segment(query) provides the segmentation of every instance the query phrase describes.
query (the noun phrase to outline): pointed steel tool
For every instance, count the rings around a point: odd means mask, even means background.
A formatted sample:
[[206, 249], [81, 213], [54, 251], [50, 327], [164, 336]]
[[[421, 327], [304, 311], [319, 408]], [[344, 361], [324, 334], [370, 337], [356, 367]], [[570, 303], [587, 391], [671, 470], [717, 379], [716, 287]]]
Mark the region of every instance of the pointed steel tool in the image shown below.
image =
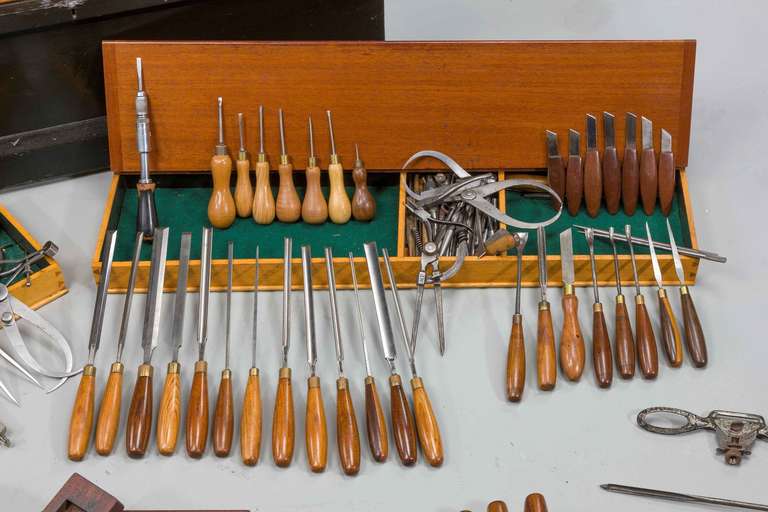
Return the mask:
[[635, 290], [635, 309], [636, 317], [635, 327], [636, 353], [640, 368], [644, 378], [649, 379], [654, 379], [658, 374], [659, 367], [658, 360], [658, 355], [655, 338], [652, 326], [645, 303], [644, 297], [640, 289], [633, 243], [628, 241], [634, 240], [631, 233], [631, 227], [628, 223], [625, 227], [625, 237], [630, 253], [633, 275]]
[[581, 378], [585, 365], [585, 347], [578, 316], [578, 299], [574, 287], [575, 277], [573, 255], [572, 231], [570, 228], [560, 233], [560, 242], [561, 262], [563, 281], [563, 295], [562, 299], [563, 317], [563, 326], [559, 351], [561, 369], [568, 379], [572, 381], [577, 381]]
[[600, 487], [606, 491], [644, 497], [656, 498], [670, 501], [705, 504], [712, 505], [753, 510], [768, 511], [768, 505], [759, 504], [727, 499], [709, 497], [666, 491], [615, 484], [602, 484]]
[[225, 340], [225, 363], [221, 375], [216, 402], [213, 426], [213, 444], [214, 454], [219, 457], [226, 457], [230, 453], [234, 429], [234, 409], [232, 391], [232, 373], [230, 367], [231, 323], [231, 312], [233, 277], [234, 242], [230, 240], [227, 245], [227, 284], [226, 307]]
[[592, 349], [593, 361], [596, 379], [599, 387], [606, 388], [611, 386], [613, 374], [613, 364], [611, 352], [610, 341], [606, 324], [602, 305], [600, 301], [598, 288], [594, 247], [594, 236], [592, 230], [588, 228], [585, 232], [586, 241], [589, 249], [593, 286], [594, 297], [593, 312], [593, 345]]
[[284, 265], [283, 284], [282, 339], [281, 343], [282, 351], [282, 359], [273, 415], [272, 436], [272, 453], [275, 464], [279, 467], [286, 467], [290, 465], [293, 456], [295, 435], [295, 415], [292, 392], [291, 371], [288, 361], [288, 355], [290, 347], [290, 309], [292, 250], [292, 239], [287, 237], [284, 240], [284, 254], [283, 261]]
[[619, 261], [616, 245], [614, 227], [609, 227], [609, 239], [612, 247], [615, 276], [617, 290], [615, 316], [615, 342], [616, 360], [620, 376], [625, 379], [634, 377], [636, 364], [635, 359], [635, 343], [633, 337], [624, 295], [622, 294]]
[[511, 401], [516, 402], [522, 399], [525, 383], [526, 367], [523, 322], [521, 311], [522, 261], [525, 246], [528, 239], [528, 233], [520, 232], [513, 235], [517, 252], [515, 310], [508, 346], [506, 380], [506, 386], [507, 398]]
[[683, 358], [682, 345], [680, 334], [676, 318], [674, 314], [665, 289], [662, 284], [663, 280], [657, 256], [654, 248], [650, 230], [647, 221], [645, 224], [649, 245], [653, 271], [656, 282], [657, 283], [662, 344], [669, 363], [673, 367], [677, 367], [681, 366]]
[[252, 338], [252, 362], [245, 390], [242, 411], [240, 429], [240, 440], [241, 456], [244, 464], [251, 466], [256, 465], [259, 459], [262, 431], [262, 406], [260, 388], [260, 380], [259, 369], [256, 364], [258, 323], [258, 294], [260, 271], [259, 246], [256, 247], [253, 315]]

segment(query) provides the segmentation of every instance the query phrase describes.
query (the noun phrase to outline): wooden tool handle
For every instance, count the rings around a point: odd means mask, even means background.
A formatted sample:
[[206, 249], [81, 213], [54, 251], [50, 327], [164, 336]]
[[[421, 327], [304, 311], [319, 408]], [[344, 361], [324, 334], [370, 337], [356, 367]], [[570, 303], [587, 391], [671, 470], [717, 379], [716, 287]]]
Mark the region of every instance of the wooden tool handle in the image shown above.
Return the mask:
[[93, 416], [95, 396], [95, 367], [89, 364], [84, 367], [74, 402], [70, 420], [68, 447], [68, 456], [71, 461], [79, 461], [83, 459], [87, 450], [93, 424]]
[[116, 362], [112, 364], [109, 377], [103, 394], [96, 426], [96, 430], [94, 443], [96, 451], [99, 455], [109, 455], [112, 451], [119, 424], [121, 409], [123, 370], [124, 370], [122, 363]]
[[233, 399], [232, 393], [231, 372], [229, 369], [224, 369], [221, 375], [214, 415], [213, 428], [213, 447], [215, 455], [219, 457], [225, 457], [229, 455], [232, 443], [234, 422]]
[[522, 322], [522, 315], [518, 313], [513, 316], [513, 321], [508, 346], [506, 380], [507, 399], [514, 402], [520, 401], [524, 392], [526, 368], [524, 338], [524, 334]]
[[359, 221], [369, 221], [375, 216], [376, 208], [376, 203], [374, 198], [368, 188], [367, 181], [367, 172], [364, 166], [355, 166], [352, 172], [352, 177], [355, 184], [355, 191], [353, 195], [351, 208], [353, 217]]
[[508, 512], [508, 508], [505, 502], [500, 500], [496, 500], [488, 504], [487, 508], [487, 512]]
[[673, 152], [661, 152], [659, 157], [658, 174], [658, 193], [660, 209], [663, 215], [668, 216], [671, 209], [675, 186], [675, 166]]
[[133, 394], [128, 413], [126, 428], [126, 449], [130, 458], [142, 458], [146, 452], [150, 436], [153, 412], [153, 388], [152, 384], [153, 368], [150, 364], [143, 364], [139, 366]]
[[592, 217], [596, 217], [599, 211], [603, 193], [602, 174], [598, 149], [588, 149], [585, 156], [584, 173], [584, 198], [588, 214]]
[[593, 363], [597, 382], [599, 387], [604, 388], [610, 387], [613, 375], [613, 366], [610, 341], [601, 303], [595, 303], [593, 307]]
[[562, 157], [558, 155], [559, 156], [548, 156], [547, 160], [548, 178], [549, 185], [557, 194], [560, 199], [560, 201], [554, 198], [552, 198], [552, 204], [553, 208], [558, 209], [560, 206], [560, 202], [565, 199], [566, 179], [565, 169]]
[[532, 493], [534, 494], [529, 494], [526, 498], [524, 506], [524, 512], [548, 512], [547, 505], [544, 496], [538, 493]]
[[569, 155], [566, 171], [566, 201], [568, 213], [573, 216], [577, 215], [581, 207], [584, 185], [584, 179], [582, 167], [582, 160], [580, 156], [576, 155]]
[[567, 378], [572, 381], [578, 381], [583, 373], [585, 362], [585, 346], [580, 327], [578, 316], [578, 297], [572, 293], [565, 293], [562, 298], [563, 316], [563, 327], [559, 351], [560, 361], [560, 367]]
[[280, 371], [273, 416], [272, 435], [272, 454], [275, 464], [280, 467], [285, 467], [289, 466], [292, 460], [294, 448], [295, 424], [293, 398], [292, 394], [291, 373], [290, 368], [281, 368]]
[[644, 211], [646, 215], [650, 215], [654, 212], [656, 203], [658, 188], [658, 176], [655, 152], [653, 148], [645, 148], [641, 153], [639, 174], [640, 194]]
[[658, 355], [656, 341], [648, 312], [642, 295], [635, 296], [636, 308], [636, 346], [639, 365], [644, 378], [649, 379], [656, 379], [659, 370]]
[[607, 211], [611, 214], [617, 213], [620, 207], [621, 193], [621, 174], [616, 147], [606, 147], [603, 156], [603, 168], [602, 172], [603, 188], [603, 192]]
[[336, 411], [337, 429], [337, 442], [339, 453], [339, 457], [342, 469], [346, 475], [355, 475], [359, 472], [360, 466], [360, 443], [358, 427], [355, 412], [348, 385], [348, 380], [344, 377], [337, 378], [337, 407]]
[[256, 368], [251, 368], [248, 379], [245, 392], [244, 397], [240, 428], [240, 446], [243, 463], [249, 466], [253, 466], [257, 464], [260, 456], [260, 450], [262, 430], [262, 406], [260, 392], [260, 385], [259, 370]]
[[334, 164], [329, 164], [328, 172], [330, 183], [330, 188], [328, 204], [329, 216], [332, 222], [338, 224], [343, 224], [349, 221], [351, 214], [351, 204], [344, 186], [343, 172], [343, 168], [340, 163]]
[[664, 289], [659, 289], [658, 292], [660, 315], [660, 323], [662, 342], [669, 364], [673, 367], [677, 367], [681, 366], [683, 357], [682, 348], [682, 343], [676, 319], [672, 310], [671, 305]]
[[367, 376], [365, 380], [365, 398], [366, 420], [367, 433], [368, 441], [372, 456], [376, 462], [384, 462], [388, 456], [388, 439], [386, 425], [386, 421], [373, 376]]
[[619, 294], [616, 299], [615, 322], [615, 338], [616, 358], [619, 374], [622, 378], [627, 379], [632, 378], [635, 373], [636, 362], [635, 355], [635, 344], [631, 330], [631, 326], [625, 301], [623, 295]]
[[549, 304], [545, 299], [539, 303], [537, 337], [537, 375], [538, 385], [540, 389], [546, 391], [551, 390], [555, 387], [557, 375], [554, 336], [551, 313]]
[[402, 387], [402, 382], [399, 374], [394, 374], [389, 377], [392, 428], [396, 447], [401, 461], [406, 467], [415, 464], [417, 457], [416, 434], [415, 426], [413, 416], [404, 391]]
[[312, 224], [320, 224], [325, 222], [328, 217], [328, 206], [325, 198], [322, 192], [320, 181], [321, 172], [319, 167], [315, 166], [306, 167], [306, 189], [302, 206], [302, 218], [305, 223]]
[[305, 435], [307, 455], [309, 465], [312, 472], [319, 473], [325, 470], [327, 463], [327, 426], [320, 384], [320, 380], [318, 376], [313, 376], [308, 379], [307, 400], [306, 405]]
[[680, 293], [681, 303], [683, 315], [686, 344], [690, 356], [694, 365], [699, 368], [706, 366], [708, 360], [706, 342], [696, 309], [692, 297], [689, 292], [687, 286], [680, 286]]
[[178, 362], [174, 361], [168, 364], [168, 367], [158, 414], [156, 437], [156, 441], [159, 453], [163, 455], [172, 455], [175, 451], [178, 438], [182, 406], [180, 366]]
[[290, 223], [296, 221], [300, 218], [302, 206], [294, 184], [293, 175], [293, 166], [289, 163], [282, 163], [278, 166], [279, 180], [279, 186], [276, 203], [276, 217], [282, 222]]
[[421, 377], [415, 377], [411, 379], [411, 385], [413, 393], [413, 398], [414, 412], [420, 444], [425, 458], [432, 467], [440, 467], [444, 460], [444, 454], [439, 426], [429, 398], [422, 381]]
[[275, 215], [275, 202], [270, 183], [269, 162], [257, 162], [255, 166], [256, 178], [253, 201], [252, 210], [254, 221], [258, 224], [269, 224], [273, 222]]
[[250, 161], [247, 159], [237, 159], [236, 166], [237, 177], [234, 197], [237, 215], [244, 218], [252, 216], [253, 195], [253, 187], [250, 180]]
[[209, 416], [209, 402], [207, 376], [207, 363], [204, 361], [198, 361], [195, 365], [195, 369], [187, 409], [186, 434], [186, 449], [189, 456], [193, 458], [201, 458], [206, 448], [207, 441]]
[[639, 194], [639, 169], [636, 149], [632, 147], [625, 147], [622, 165], [622, 175], [621, 180], [622, 198], [625, 214], [632, 216], [636, 210]]
[[208, 217], [213, 227], [221, 229], [226, 229], [233, 223], [236, 215], [235, 201], [230, 190], [230, 177], [232, 170], [232, 161], [228, 155], [214, 155], [211, 161], [212, 174], [213, 180], [213, 190], [208, 205]]

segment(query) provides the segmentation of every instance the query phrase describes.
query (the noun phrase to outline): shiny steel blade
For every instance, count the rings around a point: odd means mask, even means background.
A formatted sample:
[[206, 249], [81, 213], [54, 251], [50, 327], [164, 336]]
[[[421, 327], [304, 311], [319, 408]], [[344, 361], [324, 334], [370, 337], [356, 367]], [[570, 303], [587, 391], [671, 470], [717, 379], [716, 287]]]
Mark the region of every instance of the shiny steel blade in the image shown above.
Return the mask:
[[354, 290], [358, 316], [358, 321], [363, 351], [366, 370], [366, 375], [371, 375], [370, 363], [366, 340], [364, 322], [357, 280], [353, 253], [349, 252], [349, 257], [351, 272], [351, 276]]
[[310, 371], [310, 375], [314, 376], [317, 360], [317, 350], [315, 330], [315, 324], [312, 281], [311, 248], [307, 245], [303, 245], [301, 248], [302, 265], [305, 319], [305, 329], [307, 352], [307, 360]]
[[548, 279], [547, 274], [547, 265], [546, 258], [547, 260], [546, 245], [546, 233], [545, 228], [541, 226], [537, 228], [537, 242], [538, 256], [539, 278], [541, 294], [541, 300], [546, 300], [547, 283]]
[[335, 270], [334, 270], [332, 249], [329, 247], [325, 247], [325, 260], [331, 313], [332, 327], [334, 336], [336, 356], [337, 360], [339, 376], [343, 376], [343, 362], [344, 358], [338, 311], [336, 292]]
[[554, 131], [546, 130], [547, 148], [548, 152], [548, 156], [553, 157], [560, 157], [558, 146], [558, 142], [557, 135]]
[[589, 251], [593, 286], [594, 300], [596, 304], [600, 303], [598, 287], [597, 281], [596, 270], [594, 247], [594, 234], [592, 228], [588, 228], [585, 232], [585, 236]]
[[143, 232], [138, 232], [135, 239], [134, 248], [128, 284], [125, 296], [121, 322], [117, 346], [116, 361], [122, 361], [122, 356], [127, 334], [132, 306], [135, 284], [140, 260], [142, 244], [144, 236]]
[[665, 129], [661, 129], [661, 152], [672, 152], [672, 141], [671, 134], [667, 131]]
[[621, 283], [619, 262], [618, 257], [615, 236], [615, 231], [612, 225], [609, 229], [609, 240], [612, 248], [614, 267], [617, 290], [618, 295], [622, 295]]
[[233, 276], [234, 243], [231, 239], [230, 240], [227, 245], [228, 252], [227, 273], [226, 311], [225, 324], [225, 369], [229, 369], [231, 337], [231, 308], [232, 298]]
[[580, 133], [572, 129], [569, 129], [569, 155], [573, 155], [580, 156]]
[[204, 356], [207, 339], [208, 305], [209, 305], [212, 245], [213, 228], [203, 227], [201, 247], [200, 279], [199, 296], [197, 338], [199, 349], [199, 360], [204, 360]]
[[615, 484], [603, 484], [599, 487], [607, 491], [637, 496], [648, 497], [680, 502], [696, 503], [700, 503], [753, 510], [768, 511], [768, 505], [718, 498], [651, 489]]
[[283, 291], [282, 330], [282, 342], [283, 359], [282, 366], [287, 368], [288, 353], [290, 346], [290, 300], [291, 286], [292, 244], [292, 238], [284, 237], [284, 272]]
[[652, 121], [644, 117], [641, 117], [642, 139], [642, 148], [645, 149], [653, 148]]
[[152, 257], [149, 278], [148, 292], [146, 300], [142, 342], [144, 353], [144, 363], [148, 364], [151, 360], [152, 353], [159, 343], [159, 327], [162, 304], [162, 298], [166, 261], [169, 227], [155, 228], [154, 232]]
[[614, 115], [608, 112], [603, 111], [604, 147], [614, 147], [615, 145]]
[[256, 350], [258, 326], [258, 294], [260, 271], [260, 267], [259, 246], [256, 247], [255, 262], [255, 271], [254, 292], [253, 315], [252, 338], [252, 367], [256, 368]]
[[364, 244], [364, 248], [375, 308], [379, 329], [380, 341], [384, 357], [388, 361], [393, 372], [395, 367], [396, 352], [390, 319], [378, 257], [378, 251], [376, 242], [369, 242]]
[[181, 235], [179, 266], [177, 281], [177, 288], [175, 294], [172, 327], [173, 361], [177, 361], [180, 349], [183, 343], [183, 329], [185, 313], [186, 296], [189, 264], [191, 248], [191, 233], [185, 232]]
[[516, 282], [515, 305], [515, 314], [520, 314], [521, 308], [521, 298], [522, 276], [522, 260], [526, 244], [529, 236], [527, 232], [518, 232], [513, 235], [516, 243]]
[[[407, 349], [412, 368], [415, 351], [415, 344], [416, 333], [415, 329], [409, 339], [407, 331], [406, 323], [400, 301], [399, 294], [388, 252], [386, 249], [382, 249], [385, 267], [388, 277], [395, 307], [401, 329], [401, 334]], [[417, 305], [414, 315], [417, 319], [420, 311], [420, 305]], [[420, 291], [423, 295], [423, 287]], [[441, 306], [436, 304], [436, 308]]]
[[573, 258], [572, 231], [570, 228], [560, 232], [560, 240], [561, 262], [563, 283], [571, 285], [575, 282], [575, 276]]
[[662, 276], [656, 253], [654, 247], [654, 243], [652, 239], [651, 234], [647, 221], [645, 224], [649, 247], [652, 262], [652, 266], [655, 279], [659, 288], [663, 287], [662, 286]]
[[638, 276], [633, 243], [632, 242], [631, 226], [627, 223], [625, 226], [625, 240], [627, 244], [630, 251], [631, 260], [635, 290], [637, 296], [641, 295]]
[[2, 381], [1, 379], [0, 382], [0, 390], [2, 390], [6, 395], [16, 406], [21, 407], [20, 403]]
[[597, 149], [597, 121], [595, 116], [591, 114], [587, 114], [586, 117], [587, 139], [587, 149]]
[[682, 264], [681, 260], [676, 244], [672, 230], [671, 226], [668, 219], [666, 221], [669, 236], [669, 240], [674, 263], [675, 270], [679, 281], [682, 285], [684, 282], [684, 273]]
[[102, 264], [91, 326], [89, 344], [89, 349], [88, 364], [94, 364], [95, 355], [99, 347], [103, 322], [107, 292], [115, 250], [117, 235], [116, 230], [109, 230], [106, 234], [103, 242], [100, 260]]
[[635, 114], [627, 111], [625, 119], [625, 147], [632, 148], [632, 149], [636, 148], [636, 128], [637, 118]]

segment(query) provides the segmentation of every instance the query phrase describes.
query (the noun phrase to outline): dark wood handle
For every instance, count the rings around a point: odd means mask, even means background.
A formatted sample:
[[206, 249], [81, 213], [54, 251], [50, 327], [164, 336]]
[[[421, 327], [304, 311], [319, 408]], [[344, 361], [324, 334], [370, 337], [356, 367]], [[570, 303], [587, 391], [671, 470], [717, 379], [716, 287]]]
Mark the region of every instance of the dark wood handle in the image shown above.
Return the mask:
[[233, 400], [232, 391], [231, 372], [228, 368], [222, 371], [214, 414], [212, 442], [215, 455], [219, 457], [225, 457], [229, 455], [231, 448], [233, 435], [234, 421]]
[[70, 420], [68, 443], [68, 458], [73, 461], [79, 461], [83, 459], [87, 450], [91, 433], [93, 426], [94, 404], [95, 400], [95, 367], [89, 364], [84, 367], [74, 402]]
[[639, 365], [644, 378], [649, 379], [656, 379], [659, 369], [658, 355], [655, 336], [653, 330], [649, 315], [642, 295], [635, 296], [636, 308], [636, 346]]
[[509, 341], [507, 359], [506, 386], [507, 396], [510, 401], [516, 402], [521, 400], [523, 394], [525, 383], [526, 364], [525, 357], [524, 334], [521, 314], [514, 314], [513, 321]]
[[352, 170], [352, 177], [355, 184], [355, 191], [352, 200], [352, 214], [355, 219], [359, 221], [369, 221], [375, 216], [376, 208], [376, 203], [374, 198], [368, 188], [367, 181], [367, 172], [365, 167], [356, 167]]
[[428, 395], [423, 385], [422, 379], [418, 377], [413, 377], [411, 381], [413, 396], [414, 412], [420, 444], [426, 460], [433, 467], [440, 467], [444, 460], [444, 453], [439, 426]]
[[[566, 179], [565, 168], [562, 157], [558, 155], [559, 156], [548, 156], [547, 162], [548, 176], [548, 181], [549, 185], [557, 194], [561, 201], [565, 199]], [[558, 209], [560, 206], [560, 202], [554, 198], [552, 198], [552, 204], [553, 208]]]
[[193, 458], [201, 458], [206, 448], [207, 441], [209, 418], [209, 402], [207, 378], [207, 365], [205, 361], [198, 361], [195, 365], [195, 371], [193, 377], [192, 384], [187, 407], [186, 430], [186, 449], [189, 456]]
[[260, 383], [259, 370], [256, 368], [251, 368], [246, 386], [241, 416], [240, 433], [240, 447], [243, 463], [249, 466], [253, 466], [257, 464], [260, 456], [260, 450], [262, 431], [262, 408], [260, 392]]
[[360, 466], [360, 441], [358, 427], [354, 408], [349, 389], [348, 380], [344, 377], [337, 378], [337, 406], [336, 410], [337, 430], [337, 444], [339, 452], [339, 457], [342, 469], [346, 475], [355, 475], [359, 472]]
[[538, 317], [537, 340], [537, 378], [539, 389], [546, 391], [551, 390], [555, 387], [557, 375], [554, 335], [551, 313], [549, 304], [546, 300], [539, 303]]
[[499, 500], [495, 500], [488, 504], [487, 508], [487, 512], [508, 512], [508, 508], [505, 502]]
[[644, 212], [649, 216], [654, 212], [657, 198], [658, 186], [658, 177], [655, 150], [652, 148], [645, 148], [641, 154], [639, 175], [640, 193]]
[[610, 214], [614, 214], [618, 212], [620, 206], [621, 194], [621, 174], [616, 147], [608, 147], [604, 149], [603, 160], [603, 191], [605, 199], [606, 209]]
[[112, 366], [102, 398], [99, 414], [97, 420], [95, 438], [94, 443], [96, 451], [99, 455], [109, 455], [112, 451], [120, 420], [122, 391], [123, 365], [119, 362], [115, 362]]
[[405, 466], [412, 466], [416, 461], [417, 457], [416, 434], [415, 426], [413, 416], [404, 391], [402, 387], [401, 377], [397, 374], [392, 374], [389, 379], [392, 429], [396, 447], [401, 461]]
[[658, 176], [658, 193], [660, 208], [663, 215], [668, 216], [671, 209], [675, 186], [675, 166], [673, 152], [662, 152], [659, 157]]
[[593, 309], [593, 362], [597, 384], [602, 388], [607, 388], [611, 386], [613, 375], [613, 366], [610, 342], [607, 328], [601, 303], [595, 303]]
[[294, 407], [292, 394], [291, 369], [285, 367], [280, 369], [279, 378], [273, 415], [272, 436], [272, 454], [275, 464], [279, 467], [288, 467], [292, 460], [294, 449], [295, 427]]
[[635, 373], [636, 362], [635, 351], [635, 344], [631, 328], [627, 307], [623, 295], [618, 295], [616, 299], [615, 322], [615, 339], [616, 357], [619, 374], [622, 378], [627, 379], [632, 378]]
[[290, 163], [286, 164], [281, 163], [278, 167], [279, 179], [279, 186], [275, 204], [276, 214], [277, 218], [282, 222], [290, 223], [296, 221], [300, 218], [302, 205], [294, 185], [293, 176], [293, 167]]
[[635, 213], [637, 205], [639, 193], [639, 169], [638, 165], [637, 152], [635, 148], [626, 147], [624, 151], [624, 156], [622, 164], [622, 177], [621, 181], [622, 193], [622, 199], [625, 213], [630, 216]]
[[548, 512], [547, 505], [544, 496], [538, 493], [534, 493], [527, 496], [525, 501], [524, 508], [524, 512]]
[[127, 454], [132, 458], [139, 458], [143, 457], [147, 449], [151, 431], [153, 411], [153, 390], [152, 381], [153, 367], [148, 364], [143, 364], [139, 366], [133, 394], [128, 413], [126, 428], [126, 446]]
[[163, 455], [172, 455], [175, 451], [178, 438], [182, 406], [180, 367], [179, 362], [169, 362], [158, 414], [156, 441], [159, 453]]
[[577, 215], [581, 207], [584, 185], [584, 180], [581, 157], [577, 155], [569, 155], [566, 171], [566, 202], [568, 212], [573, 216]]
[[699, 368], [706, 366], [708, 360], [706, 342], [693, 300], [687, 287], [683, 285], [680, 289], [680, 293], [683, 315], [686, 344], [688, 351], [694, 365]]
[[319, 377], [313, 376], [308, 379], [308, 386], [306, 408], [305, 435], [307, 455], [308, 461], [311, 471], [318, 473], [325, 470], [327, 463], [327, 425]]
[[596, 217], [599, 211], [603, 193], [602, 174], [598, 149], [588, 149], [585, 156], [584, 173], [584, 198], [588, 214], [592, 217]]
[[388, 439], [386, 425], [386, 421], [373, 376], [367, 376], [365, 380], [365, 398], [366, 418], [367, 434], [370, 450], [375, 461], [380, 462], [384, 462], [388, 456]]
[[672, 310], [671, 305], [664, 289], [659, 289], [658, 293], [659, 303], [662, 345], [664, 348], [670, 366], [675, 367], [680, 367], [683, 359], [682, 343], [680, 334], [676, 319]]
[[578, 315], [578, 297], [572, 293], [567, 293], [562, 296], [563, 318], [563, 326], [560, 347], [559, 346], [560, 365], [563, 372], [568, 379], [572, 381], [578, 381], [583, 373], [585, 362], [585, 344], [581, 333]]

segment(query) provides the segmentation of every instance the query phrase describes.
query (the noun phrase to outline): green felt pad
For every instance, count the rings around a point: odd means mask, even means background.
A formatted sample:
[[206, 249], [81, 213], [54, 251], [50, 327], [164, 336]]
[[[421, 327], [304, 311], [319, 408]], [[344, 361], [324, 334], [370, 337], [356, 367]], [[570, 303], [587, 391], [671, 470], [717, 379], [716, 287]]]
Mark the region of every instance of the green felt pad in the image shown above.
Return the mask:
[[[4, 246], [4, 254], [0, 255], [0, 258], [7, 260], [15, 260], [24, 258], [25, 254], [25, 248], [16, 241], [16, 236], [20, 236], [14, 229], [10, 233], [10, 223], [7, 228], [3, 223], [0, 233], [0, 246]], [[7, 283], [7, 278], [0, 279], [1, 282], [8, 286], [26, 278], [22, 271], [13, 281]], [[48, 263], [43, 260], [31, 265], [32, 271], [35, 272], [46, 267]], [[16, 265], [16, 263], [5, 265], [0, 265], [0, 272], [9, 270]], [[25, 247], [28, 252], [35, 250], [30, 247]]]

